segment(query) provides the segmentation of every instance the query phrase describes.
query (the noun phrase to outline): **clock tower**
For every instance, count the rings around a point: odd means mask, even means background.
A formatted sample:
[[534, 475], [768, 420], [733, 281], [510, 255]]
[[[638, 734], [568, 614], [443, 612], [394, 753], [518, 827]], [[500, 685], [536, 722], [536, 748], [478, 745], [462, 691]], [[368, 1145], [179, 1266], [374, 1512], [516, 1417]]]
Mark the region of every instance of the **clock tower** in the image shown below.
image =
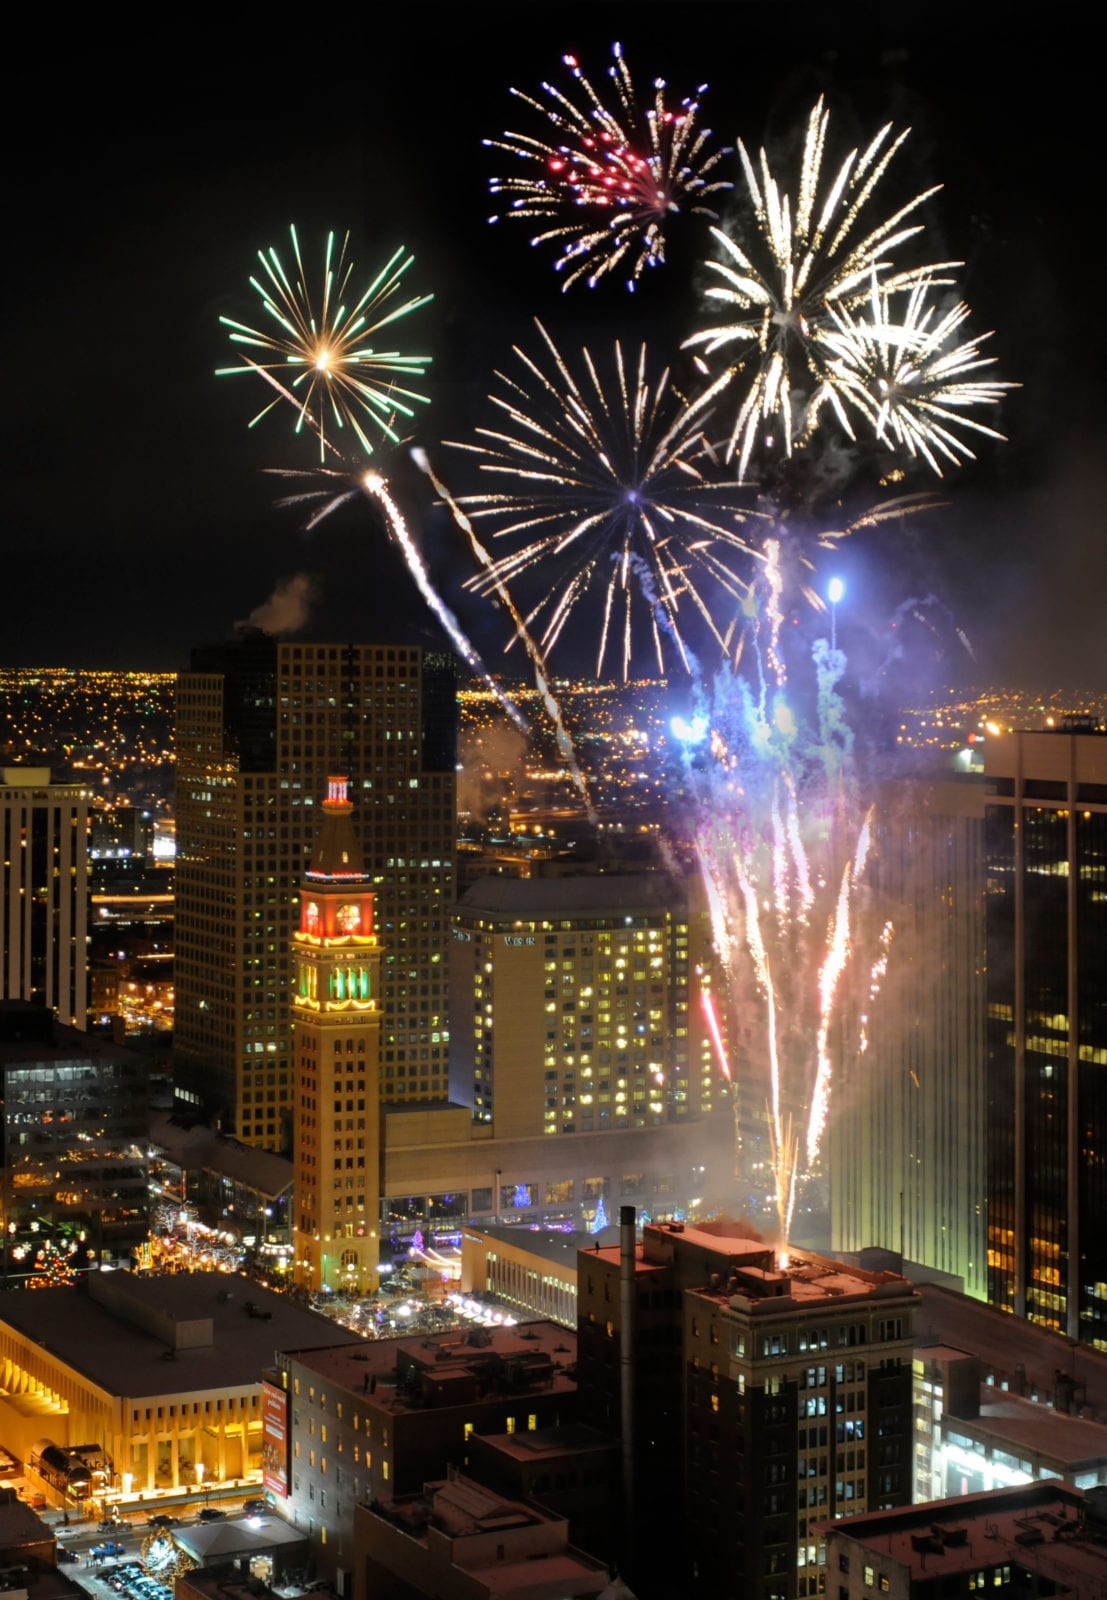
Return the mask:
[[380, 1203], [380, 949], [374, 929], [374, 898], [354, 831], [346, 776], [329, 777], [316, 848], [300, 887], [300, 924], [292, 939], [294, 982], [292, 1009], [295, 1070], [294, 1125], [294, 1282], [303, 1289], [363, 1293], [377, 1288]]

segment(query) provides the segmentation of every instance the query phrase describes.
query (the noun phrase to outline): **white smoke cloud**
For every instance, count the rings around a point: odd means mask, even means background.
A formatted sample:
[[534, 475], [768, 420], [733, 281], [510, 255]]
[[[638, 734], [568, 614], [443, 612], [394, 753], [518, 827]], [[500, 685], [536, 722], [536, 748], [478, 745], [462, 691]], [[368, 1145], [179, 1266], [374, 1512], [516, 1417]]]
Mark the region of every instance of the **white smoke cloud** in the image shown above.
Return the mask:
[[306, 624], [310, 615], [316, 592], [314, 579], [307, 573], [299, 573], [277, 583], [272, 595], [252, 611], [245, 623], [237, 623], [236, 627], [251, 626], [256, 627], [273, 636], [280, 636], [296, 632]]

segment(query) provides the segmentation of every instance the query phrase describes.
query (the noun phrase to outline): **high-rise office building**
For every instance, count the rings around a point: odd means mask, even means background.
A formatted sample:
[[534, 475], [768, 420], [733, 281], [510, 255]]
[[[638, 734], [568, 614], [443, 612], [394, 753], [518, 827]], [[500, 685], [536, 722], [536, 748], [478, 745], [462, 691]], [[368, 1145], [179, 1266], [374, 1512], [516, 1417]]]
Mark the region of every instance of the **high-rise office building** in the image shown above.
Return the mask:
[[988, 1208], [989, 1298], [994, 1305], [1107, 1350], [1107, 1028], [1107, 736], [1074, 728], [991, 736], [986, 745]]
[[414, 646], [279, 644], [263, 635], [248, 634], [226, 645], [193, 653], [192, 667], [178, 682], [176, 1037], [180, 1092], [218, 1111], [228, 1131], [248, 1143], [276, 1149], [289, 1142], [293, 1086], [291, 1027], [291, 933], [298, 920], [300, 879], [317, 837], [317, 801], [331, 772], [348, 773], [357, 833], [372, 884], [382, 952], [381, 1007], [382, 1096], [390, 1101], [443, 1099], [447, 1089], [449, 919], [453, 901], [455, 812], [454, 683], [449, 666]]
[[620, 1246], [581, 1252], [578, 1261], [578, 1420], [620, 1434], [623, 1452], [624, 1540], [631, 1581], [652, 1574], [652, 1592], [768, 1600], [797, 1600], [827, 1592], [818, 1526], [836, 1516], [910, 1503], [912, 1482], [912, 1329], [918, 1294], [896, 1274], [865, 1272], [805, 1251], [793, 1251], [786, 1261], [740, 1226], [724, 1223], [648, 1225], [635, 1245], [633, 1209], [623, 1208]]
[[969, 1294], [986, 1295], [984, 1081], [985, 950], [984, 945], [984, 797], [982, 777], [967, 775], [886, 783], [879, 790], [872, 884], [859, 913], [891, 930], [887, 966], [868, 1010], [865, 1050], [838, 1063], [826, 1144], [833, 1250], [855, 1252], [873, 1245], [901, 1253], [908, 1260], [960, 1278]]
[[380, 1204], [380, 946], [374, 928], [373, 894], [353, 828], [345, 776], [329, 780], [317, 844], [301, 886], [299, 930], [292, 937], [295, 980], [292, 1008], [295, 1058], [293, 1280], [304, 1289], [367, 1292], [377, 1287], [378, 1239]]
[[691, 916], [683, 886], [666, 873], [592, 874], [524, 879], [488, 876], [464, 894], [455, 915], [451, 984], [456, 1027], [451, 1064], [455, 1099], [473, 1106], [476, 1121], [494, 1122], [497, 1138], [619, 1131], [695, 1119], [711, 1107], [715, 1068], [695, 995], [698, 938], [707, 928]]
[[0, 999], [22, 999], [54, 1010], [61, 1022], [84, 1029], [88, 1010], [88, 853], [90, 792], [79, 784], [52, 784], [49, 769], [28, 767], [0, 769]]

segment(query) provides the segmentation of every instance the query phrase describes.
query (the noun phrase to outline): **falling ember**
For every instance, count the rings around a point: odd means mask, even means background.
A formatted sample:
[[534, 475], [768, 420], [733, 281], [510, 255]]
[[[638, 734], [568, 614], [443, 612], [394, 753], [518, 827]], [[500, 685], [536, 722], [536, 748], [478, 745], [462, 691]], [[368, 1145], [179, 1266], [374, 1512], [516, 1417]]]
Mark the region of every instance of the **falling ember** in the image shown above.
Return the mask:
[[866, 1010], [862, 1014], [860, 1020], [860, 1032], [859, 1053], [863, 1054], [867, 1051], [869, 1042], [868, 1029], [869, 1018], [868, 1009], [876, 1000], [888, 968], [890, 947], [894, 932], [893, 922], [889, 921], [885, 923], [880, 942], [880, 953], [871, 967]]

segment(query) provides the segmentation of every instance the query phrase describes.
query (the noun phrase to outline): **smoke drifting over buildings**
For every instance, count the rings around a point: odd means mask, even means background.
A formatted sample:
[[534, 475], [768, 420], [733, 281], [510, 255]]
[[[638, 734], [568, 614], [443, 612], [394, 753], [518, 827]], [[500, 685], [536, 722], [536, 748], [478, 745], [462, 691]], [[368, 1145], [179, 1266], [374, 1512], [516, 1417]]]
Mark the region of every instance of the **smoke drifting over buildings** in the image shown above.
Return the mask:
[[295, 633], [305, 626], [310, 616], [316, 596], [316, 581], [307, 573], [297, 573], [288, 579], [279, 581], [269, 598], [254, 609], [244, 623], [237, 623], [236, 628], [255, 627], [276, 638]]

